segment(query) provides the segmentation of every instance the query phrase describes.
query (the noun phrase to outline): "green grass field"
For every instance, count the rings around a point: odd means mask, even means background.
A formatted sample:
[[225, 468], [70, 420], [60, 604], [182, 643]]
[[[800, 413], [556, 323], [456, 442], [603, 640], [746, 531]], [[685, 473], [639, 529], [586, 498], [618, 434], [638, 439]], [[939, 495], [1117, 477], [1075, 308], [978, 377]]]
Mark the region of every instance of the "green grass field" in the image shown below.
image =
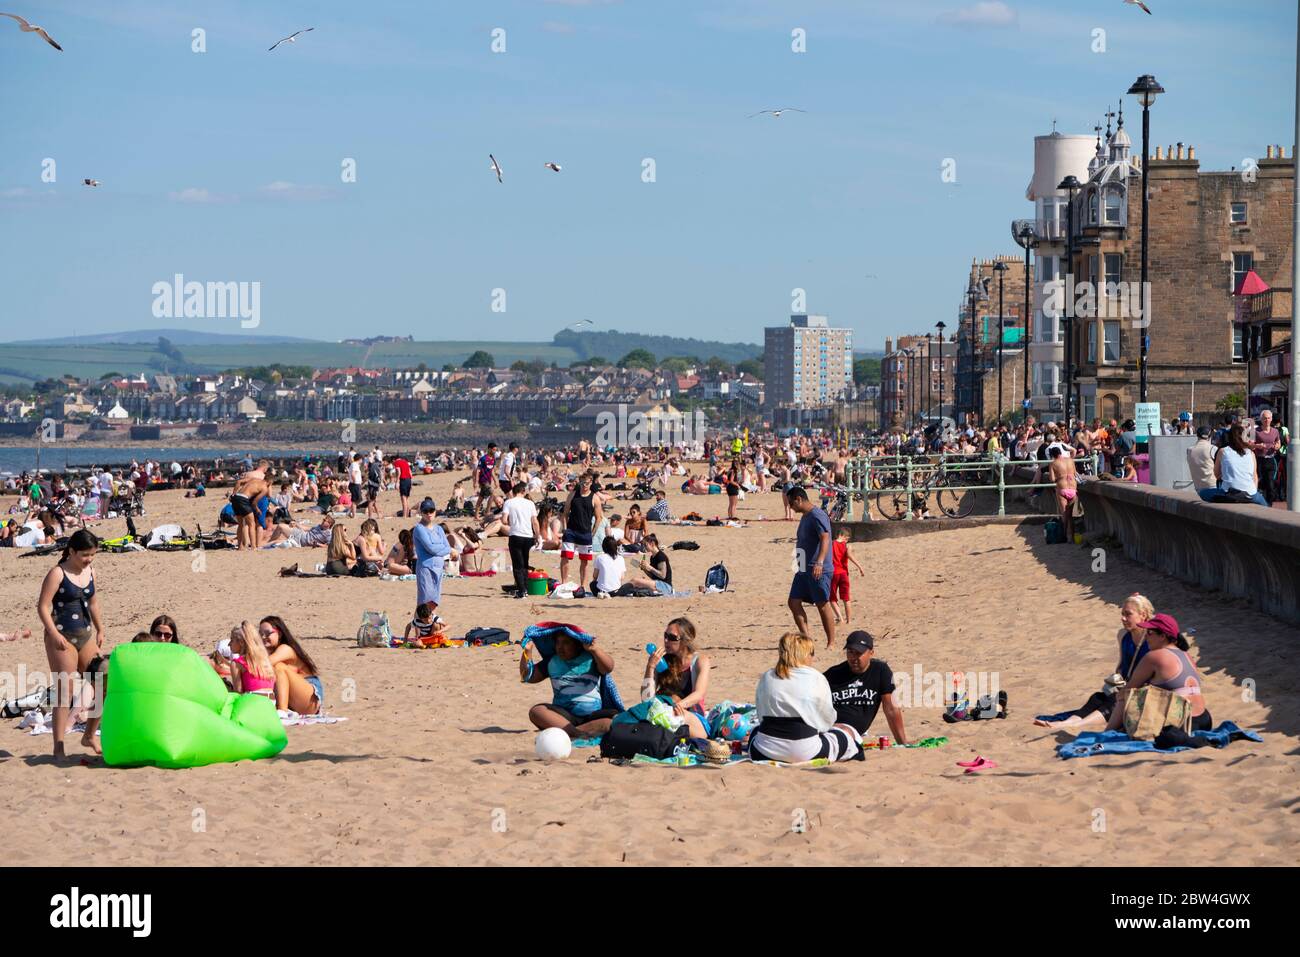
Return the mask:
[[406, 368], [423, 363], [436, 370], [449, 363], [458, 366], [479, 348], [490, 353], [498, 365], [508, 365], [518, 360], [539, 360], [567, 365], [580, 358], [574, 350], [549, 343], [465, 342], [380, 343], [368, 351], [366, 347], [331, 343], [277, 343], [237, 345], [194, 345], [179, 347], [185, 361], [180, 367], [150, 345], [103, 344], [89, 345], [34, 345], [0, 344], [0, 383], [16, 384], [65, 375], [94, 380], [112, 372], [135, 376], [142, 372], [149, 376], [166, 370], [192, 373], [219, 372], [230, 368], [277, 363], [318, 367], [348, 367], [364, 362], [367, 367]]

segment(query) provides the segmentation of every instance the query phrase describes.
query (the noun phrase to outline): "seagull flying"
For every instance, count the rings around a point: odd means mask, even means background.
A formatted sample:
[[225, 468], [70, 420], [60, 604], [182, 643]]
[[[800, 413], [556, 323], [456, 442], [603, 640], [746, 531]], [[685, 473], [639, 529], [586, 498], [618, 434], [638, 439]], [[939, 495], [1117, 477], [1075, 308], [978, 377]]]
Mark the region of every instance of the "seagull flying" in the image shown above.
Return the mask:
[[586, 325], [593, 325], [593, 321], [584, 319], [579, 321], [572, 324], [567, 327], [568, 329], [575, 330], [581, 326]]
[[1129, 5], [1135, 5], [1141, 9], [1149, 15], [1153, 13], [1142, 0], [1124, 0], [1125, 3]]
[[304, 33], [314, 30], [314, 27], [311, 27], [300, 30], [289, 36], [279, 40], [270, 48], [268, 48], [268, 52], [273, 51], [276, 47], [285, 42], [292, 43], [296, 42], [296, 37]]
[[96, 180], [94, 179], [87, 178], [83, 179], [83, 185], [90, 187], [97, 187], [101, 185], [101, 181]]
[[503, 182], [502, 171], [498, 163], [492, 154], [488, 154], [491, 161], [491, 168], [495, 173], [499, 183]]
[[555, 163], [551, 162], [544, 163], [544, 167], [558, 173], [561, 169], [561, 166]]
[[57, 50], [62, 51], [62, 47], [49, 36], [49, 35], [42, 27], [33, 25], [18, 15], [9, 13], [0, 13], [0, 16], [10, 17], [16, 21], [23, 32], [34, 32], [38, 34], [49, 44]]
[[775, 110], [763, 110], [749, 115], [748, 119], [765, 114], [769, 114], [778, 119], [784, 112], [795, 112], [806, 113], [806, 110], [794, 108], [783, 108]]

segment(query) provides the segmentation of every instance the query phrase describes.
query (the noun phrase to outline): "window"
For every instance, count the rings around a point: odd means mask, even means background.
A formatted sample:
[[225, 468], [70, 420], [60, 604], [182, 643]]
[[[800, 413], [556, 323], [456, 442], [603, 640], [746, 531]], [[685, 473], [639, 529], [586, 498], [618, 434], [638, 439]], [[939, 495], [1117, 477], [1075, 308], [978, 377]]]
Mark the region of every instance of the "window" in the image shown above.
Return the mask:
[[1094, 224], [1098, 223], [1098, 205], [1099, 201], [1097, 192], [1093, 190], [1088, 194], [1089, 223]]
[[1085, 329], [1087, 340], [1087, 361], [1094, 364], [1097, 360], [1096, 322], [1089, 322], [1085, 324]]
[[1108, 289], [1108, 294], [1114, 294], [1114, 290], [1110, 288], [1121, 282], [1123, 261], [1123, 255], [1116, 253], [1107, 253], [1104, 257], [1104, 281]]
[[1233, 268], [1231, 292], [1235, 294], [1236, 290], [1239, 288], [1247, 273], [1253, 269], [1253, 252], [1233, 252]]
[[1234, 362], [1245, 362], [1244, 348], [1243, 326], [1239, 325], [1234, 325], [1233, 336], [1232, 357]]
[[1105, 223], [1112, 225], [1120, 224], [1121, 220], [1121, 205], [1122, 199], [1121, 192], [1116, 188], [1108, 189], [1105, 195]]
[[1233, 202], [1230, 206], [1230, 223], [1235, 224], [1243, 224], [1247, 223], [1247, 202]]
[[1096, 399], [1095, 395], [1088, 395], [1086, 394], [1082, 396], [1083, 409], [1082, 407], [1082, 419], [1086, 421], [1090, 421], [1096, 417]]
[[1100, 274], [1098, 264], [1098, 256], [1094, 254], [1088, 257], [1088, 265], [1089, 271], [1088, 278], [1095, 283], [1100, 280]]
[[1109, 320], [1104, 322], [1104, 349], [1103, 353], [1104, 361], [1110, 363], [1119, 361], [1120, 355], [1120, 322], [1116, 320]]

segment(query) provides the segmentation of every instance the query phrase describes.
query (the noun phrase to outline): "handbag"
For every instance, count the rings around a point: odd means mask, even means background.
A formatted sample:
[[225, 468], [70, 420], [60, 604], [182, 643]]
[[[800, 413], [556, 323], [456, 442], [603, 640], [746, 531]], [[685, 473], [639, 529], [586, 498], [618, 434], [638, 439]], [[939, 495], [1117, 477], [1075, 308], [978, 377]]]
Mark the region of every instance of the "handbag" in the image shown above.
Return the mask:
[[1126, 733], [1132, 738], [1139, 740], [1153, 740], [1166, 728], [1176, 728], [1189, 733], [1192, 720], [1192, 706], [1188, 699], [1165, 689], [1148, 685], [1131, 692], [1125, 703], [1123, 722]]
[[601, 738], [600, 753], [602, 758], [631, 758], [639, 754], [659, 759], [671, 757], [679, 743], [687, 740], [688, 732], [685, 725], [678, 731], [671, 731], [647, 721], [625, 722], [613, 723], [610, 728]]

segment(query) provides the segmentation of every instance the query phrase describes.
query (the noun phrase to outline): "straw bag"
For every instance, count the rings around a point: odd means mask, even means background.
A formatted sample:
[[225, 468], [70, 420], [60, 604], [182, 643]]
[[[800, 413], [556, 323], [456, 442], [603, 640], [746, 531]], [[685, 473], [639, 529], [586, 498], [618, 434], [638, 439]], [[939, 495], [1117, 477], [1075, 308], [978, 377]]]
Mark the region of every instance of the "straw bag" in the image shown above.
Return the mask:
[[1166, 728], [1173, 727], [1189, 733], [1192, 720], [1192, 706], [1189, 700], [1168, 690], [1148, 685], [1131, 692], [1126, 700], [1123, 721], [1125, 730], [1130, 737], [1139, 740], [1153, 740]]

